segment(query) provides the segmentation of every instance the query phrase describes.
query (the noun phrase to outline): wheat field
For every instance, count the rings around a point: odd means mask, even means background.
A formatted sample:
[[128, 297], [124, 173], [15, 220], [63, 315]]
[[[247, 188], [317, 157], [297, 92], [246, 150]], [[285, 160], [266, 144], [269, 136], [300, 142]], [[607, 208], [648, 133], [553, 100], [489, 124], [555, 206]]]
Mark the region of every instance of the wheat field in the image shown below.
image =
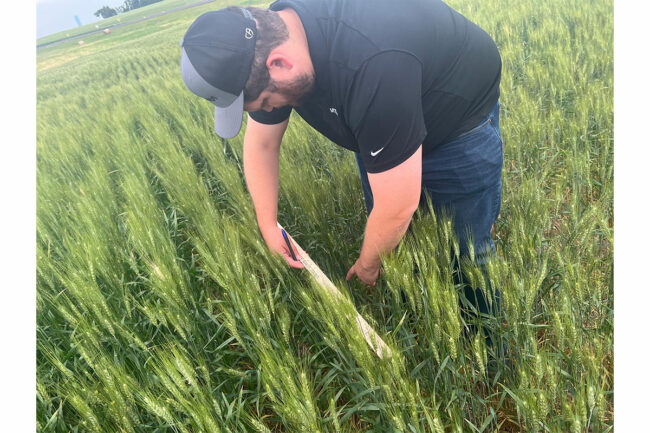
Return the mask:
[[[501, 130], [505, 145], [502, 212], [494, 228], [498, 260], [489, 265], [489, 278], [503, 288], [502, 315], [484, 323], [509, 347], [508, 360], [500, 356], [495, 377], [486, 373], [489, 350], [480, 336], [466, 337], [459, 305], [462, 291], [453, 283], [453, 261], [458, 249], [449, 221], [442, 215], [416, 214], [410, 233], [384, 264], [384, 273], [374, 289], [344, 279], [359, 252], [366, 216], [353, 154], [330, 143], [294, 115], [284, 139], [280, 165], [279, 220], [346, 296], [339, 301], [324, 294], [306, 271], [291, 269], [267, 251], [257, 227], [242, 168], [242, 135], [227, 141], [214, 134], [211, 105], [186, 90], [179, 73], [179, 39], [199, 13], [229, 4], [220, 0], [86, 38], [83, 47], [72, 41], [37, 51], [37, 431], [44, 432], [607, 432], [613, 429], [613, 8], [612, 0], [495, 1], [449, 0], [449, 4], [486, 30], [497, 42], [503, 62], [501, 90]], [[378, 359], [349, 319], [355, 308], [390, 346], [393, 357]], [[467, 265], [472, 279], [484, 278], [478, 270]]]

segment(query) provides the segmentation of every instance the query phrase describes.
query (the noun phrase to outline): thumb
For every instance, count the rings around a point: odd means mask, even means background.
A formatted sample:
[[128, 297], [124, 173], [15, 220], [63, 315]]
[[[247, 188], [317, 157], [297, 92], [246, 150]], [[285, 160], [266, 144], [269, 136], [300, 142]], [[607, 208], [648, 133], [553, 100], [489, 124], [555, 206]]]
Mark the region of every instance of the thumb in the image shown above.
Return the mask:
[[346, 277], [346, 281], [348, 281], [353, 277], [351, 276], [355, 275], [354, 266], [349, 269], [349, 270]]

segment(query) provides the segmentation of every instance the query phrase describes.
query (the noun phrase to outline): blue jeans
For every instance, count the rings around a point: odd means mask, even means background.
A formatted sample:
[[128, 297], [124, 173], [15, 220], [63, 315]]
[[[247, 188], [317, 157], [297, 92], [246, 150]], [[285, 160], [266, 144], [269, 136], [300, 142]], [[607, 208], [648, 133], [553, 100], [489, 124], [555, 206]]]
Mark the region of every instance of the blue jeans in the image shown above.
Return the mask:
[[[419, 208], [427, 208], [426, 195], [430, 196], [435, 213], [447, 212], [453, 219], [454, 229], [459, 241], [461, 256], [468, 256], [470, 238], [473, 242], [476, 263], [482, 265], [495, 250], [490, 231], [500, 211], [501, 199], [501, 175], [503, 162], [502, 143], [499, 125], [499, 104], [498, 101], [489, 115], [474, 128], [447, 142], [440, 145], [422, 157], [422, 193]], [[360, 157], [356, 153], [356, 159], [361, 179], [367, 211], [371, 212], [373, 205], [373, 198], [366, 170]], [[493, 314], [497, 311], [489, 311], [482, 290], [465, 287], [466, 298], [482, 313]], [[500, 298], [499, 289], [495, 288], [497, 293], [495, 307], [500, 310]]]

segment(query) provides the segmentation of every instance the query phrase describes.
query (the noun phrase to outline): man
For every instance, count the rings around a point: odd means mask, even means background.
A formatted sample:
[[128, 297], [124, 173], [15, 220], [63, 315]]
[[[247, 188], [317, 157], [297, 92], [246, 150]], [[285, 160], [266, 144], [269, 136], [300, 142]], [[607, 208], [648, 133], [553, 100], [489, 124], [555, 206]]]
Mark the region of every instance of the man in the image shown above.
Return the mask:
[[[375, 285], [383, 256], [394, 249], [404, 235], [417, 208], [425, 202], [423, 190], [430, 196], [435, 209], [451, 211], [463, 256], [469, 254], [471, 241], [479, 264], [495, 249], [489, 232], [500, 210], [501, 192], [502, 145], [499, 130], [498, 104], [501, 61], [497, 48], [487, 33], [439, 0], [375, 0], [278, 0], [266, 9], [232, 7], [203, 14], [190, 26], [181, 44], [181, 66], [184, 82], [194, 93], [215, 103], [215, 130], [221, 137], [230, 138], [240, 133], [243, 110], [249, 112], [244, 142], [244, 172], [256, 211], [259, 228], [270, 250], [282, 255], [291, 267], [302, 267], [301, 263], [292, 259], [277, 224], [278, 158], [281, 141], [292, 109], [333, 142], [355, 152], [367, 209], [369, 214], [360, 255], [347, 274], [348, 279], [355, 276], [366, 284]], [[481, 312], [489, 312], [481, 289], [473, 301]]]

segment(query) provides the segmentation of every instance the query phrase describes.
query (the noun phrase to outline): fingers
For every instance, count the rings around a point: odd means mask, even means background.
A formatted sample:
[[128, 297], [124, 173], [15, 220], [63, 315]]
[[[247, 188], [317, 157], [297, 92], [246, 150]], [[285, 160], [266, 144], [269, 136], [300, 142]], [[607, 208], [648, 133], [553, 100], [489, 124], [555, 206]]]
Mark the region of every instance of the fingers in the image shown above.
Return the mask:
[[293, 268], [301, 269], [305, 267], [304, 266], [299, 260], [293, 260], [293, 259], [288, 251], [283, 251], [282, 254], [286, 262]]
[[293, 244], [292, 246], [296, 260], [293, 259], [289, 250], [285, 244], [282, 249], [282, 253], [285, 259], [290, 266], [294, 268], [300, 268], [298, 269], [304, 268], [304, 265], [300, 261], [300, 257], [297, 252], [297, 249], [295, 248], [295, 244], [291, 243]]
[[300, 256], [297, 249], [296, 245], [291, 238], [287, 236], [285, 239], [281, 229], [278, 229], [277, 233], [278, 235], [278, 242], [280, 242], [279, 251], [283, 256], [289, 265], [294, 268], [304, 268], [304, 266], [300, 260]]
[[366, 276], [368, 275], [359, 274], [356, 269], [356, 262], [349, 270], [346, 276], [346, 281], [348, 281], [354, 276], [355, 276], [362, 282], [373, 287], [376, 286], [376, 278], [372, 281], [372, 277]]
[[295, 261], [289, 257], [287, 260], [288, 264], [293, 268], [300, 269], [302, 269], [306, 267], [299, 261]]
[[280, 228], [275, 231], [269, 232], [265, 238], [268, 247], [272, 253], [282, 256], [290, 267], [300, 269], [305, 268], [300, 259], [295, 243], [290, 240], [296, 259], [296, 260], [293, 259]]

